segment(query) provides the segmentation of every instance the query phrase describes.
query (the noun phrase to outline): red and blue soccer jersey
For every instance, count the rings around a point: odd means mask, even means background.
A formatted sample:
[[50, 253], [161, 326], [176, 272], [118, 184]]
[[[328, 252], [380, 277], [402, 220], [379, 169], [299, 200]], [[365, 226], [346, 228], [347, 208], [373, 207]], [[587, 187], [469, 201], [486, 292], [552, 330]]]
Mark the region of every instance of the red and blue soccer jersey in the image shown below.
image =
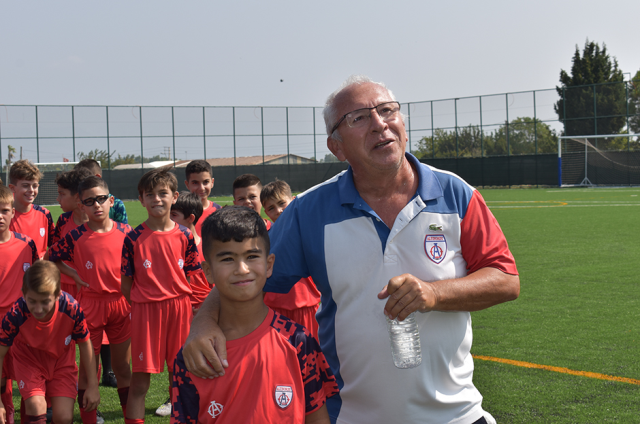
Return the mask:
[[34, 241], [40, 259], [45, 255], [47, 249], [52, 243], [54, 228], [53, 220], [50, 213], [46, 208], [33, 204], [29, 212], [23, 213], [15, 211], [15, 215], [10, 225], [10, 230], [26, 235]]
[[338, 386], [318, 343], [304, 327], [270, 309], [266, 318], [258, 328], [245, 337], [227, 342], [227, 350], [229, 358], [236, 358], [225, 371], [225, 375], [214, 380], [195, 378], [186, 370], [181, 350], [175, 360], [172, 393], [172, 409], [171, 423], [219, 422], [224, 423], [303, 423], [306, 415], [315, 411], [324, 405], [327, 398], [338, 392]]
[[133, 230], [125, 237], [122, 251], [121, 274], [133, 278], [130, 298], [131, 302], [142, 303], [157, 302], [191, 294], [191, 289], [187, 278], [202, 270], [198, 258], [198, 251], [192, 234], [186, 227], [176, 224], [173, 230], [163, 232], [151, 230], [144, 222]]
[[15, 301], [22, 297], [22, 290], [23, 276], [25, 272], [39, 257], [35, 244], [31, 238], [19, 233], [11, 232], [11, 238], [7, 242], [0, 244], [0, 286], [0, 317], [3, 317], [11, 308]]
[[49, 257], [51, 261], [61, 261], [69, 262], [74, 269], [76, 269], [82, 280], [90, 285], [82, 289], [82, 293], [103, 294], [121, 294], [121, 257], [124, 240], [126, 235], [133, 230], [129, 225], [116, 222], [113, 222], [113, 227], [109, 232], [101, 233], [93, 232], [86, 223], [72, 230], [51, 247]]
[[[67, 235], [72, 230], [77, 227], [77, 226], [73, 218], [73, 211], [67, 212], [60, 215], [55, 226], [52, 238], [52, 246]], [[64, 285], [76, 287], [75, 281], [70, 277], [61, 273], [61, 283], [63, 286], [63, 290], [67, 291], [71, 294], [75, 296], [76, 290], [71, 291]], [[65, 261], [67, 265], [74, 269], [77, 269], [74, 265]]]
[[195, 226], [196, 233], [200, 236], [201, 236], [202, 232], [201, 233], [202, 226], [206, 218], [222, 207], [218, 204], [210, 201], [209, 205], [210, 206], [205, 209], [204, 209], [202, 214]]
[[[202, 269], [191, 276], [190, 280], [192, 293], [190, 297], [192, 307], [198, 309], [204, 301], [208, 294], [210, 293], [212, 286], [207, 280], [204, 272]], [[198, 260], [200, 264], [205, 261], [202, 251], [202, 238], [197, 246], [198, 252]]]
[[47, 352], [53, 360], [62, 357], [73, 347], [75, 352], [75, 344], [71, 342], [83, 342], [89, 340], [89, 332], [83, 311], [75, 300], [65, 292], [61, 293], [55, 304], [55, 310], [51, 318], [47, 321], [39, 321], [31, 315], [25, 300], [21, 298], [16, 301], [11, 309], [4, 317], [2, 321], [2, 332], [0, 332], [0, 345], [11, 346], [15, 343], [16, 347], [41, 350]]

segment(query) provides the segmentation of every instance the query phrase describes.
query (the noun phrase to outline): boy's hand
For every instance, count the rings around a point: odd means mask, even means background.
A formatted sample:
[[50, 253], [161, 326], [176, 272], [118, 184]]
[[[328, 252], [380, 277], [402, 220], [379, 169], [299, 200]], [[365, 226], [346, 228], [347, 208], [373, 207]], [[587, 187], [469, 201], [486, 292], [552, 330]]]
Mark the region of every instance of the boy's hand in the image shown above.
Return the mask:
[[100, 402], [100, 395], [98, 385], [94, 384], [89, 386], [86, 390], [84, 395], [83, 404], [83, 408], [88, 412], [92, 411], [97, 408]]
[[79, 276], [76, 277], [78, 278], [74, 278], [78, 291], [79, 291], [84, 287], [89, 287], [89, 284], [81, 280]]

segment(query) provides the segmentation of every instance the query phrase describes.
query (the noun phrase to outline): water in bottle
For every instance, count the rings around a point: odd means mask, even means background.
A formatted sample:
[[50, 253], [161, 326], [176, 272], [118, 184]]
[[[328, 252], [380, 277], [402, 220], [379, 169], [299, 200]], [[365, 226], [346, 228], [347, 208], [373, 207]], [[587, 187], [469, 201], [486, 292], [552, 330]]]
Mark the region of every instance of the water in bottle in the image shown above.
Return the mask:
[[422, 359], [419, 328], [416, 321], [414, 312], [408, 316], [405, 320], [399, 321], [396, 319], [391, 320], [387, 317], [387, 322], [392, 351], [393, 360], [396, 367], [401, 369], [414, 368], [421, 364]]

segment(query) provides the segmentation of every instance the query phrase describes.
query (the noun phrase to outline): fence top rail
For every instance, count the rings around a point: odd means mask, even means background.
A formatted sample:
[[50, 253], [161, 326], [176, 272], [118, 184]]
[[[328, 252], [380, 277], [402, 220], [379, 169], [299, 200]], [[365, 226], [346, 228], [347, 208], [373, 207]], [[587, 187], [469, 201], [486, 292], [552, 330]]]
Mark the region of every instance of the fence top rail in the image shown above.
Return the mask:
[[602, 138], [625, 137], [636, 137], [640, 136], [640, 134], [609, 134], [607, 135], [584, 135], [562, 136], [558, 136], [559, 139], [587, 139]]
[[81, 108], [85, 107], [90, 108], [195, 108], [200, 109], [204, 108], [247, 109], [297, 109], [323, 109], [323, 106], [229, 106], [183, 105], [179, 106], [175, 105], [68, 105], [40, 104], [36, 105], [28, 104], [0, 104], [0, 107], [37, 107], [42, 108], [51, 107], [70, 108], [72, 107], [77, 108]]

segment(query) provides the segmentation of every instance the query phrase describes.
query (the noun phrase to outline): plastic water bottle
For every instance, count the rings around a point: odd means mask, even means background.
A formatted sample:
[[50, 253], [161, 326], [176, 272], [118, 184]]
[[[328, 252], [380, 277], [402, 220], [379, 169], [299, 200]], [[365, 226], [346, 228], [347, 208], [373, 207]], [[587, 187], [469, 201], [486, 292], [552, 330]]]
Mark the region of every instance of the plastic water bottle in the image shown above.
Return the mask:
[[394, 364], [397, 368], [404, 369], [418, 367], [421, 363], [422, 359], [420, 337], [419, 329], [416, 321], [414, 312], [408, 316], [405, 320], [399, 321], [396, 319], [391, 320], [387, 317], [387, 322]]

